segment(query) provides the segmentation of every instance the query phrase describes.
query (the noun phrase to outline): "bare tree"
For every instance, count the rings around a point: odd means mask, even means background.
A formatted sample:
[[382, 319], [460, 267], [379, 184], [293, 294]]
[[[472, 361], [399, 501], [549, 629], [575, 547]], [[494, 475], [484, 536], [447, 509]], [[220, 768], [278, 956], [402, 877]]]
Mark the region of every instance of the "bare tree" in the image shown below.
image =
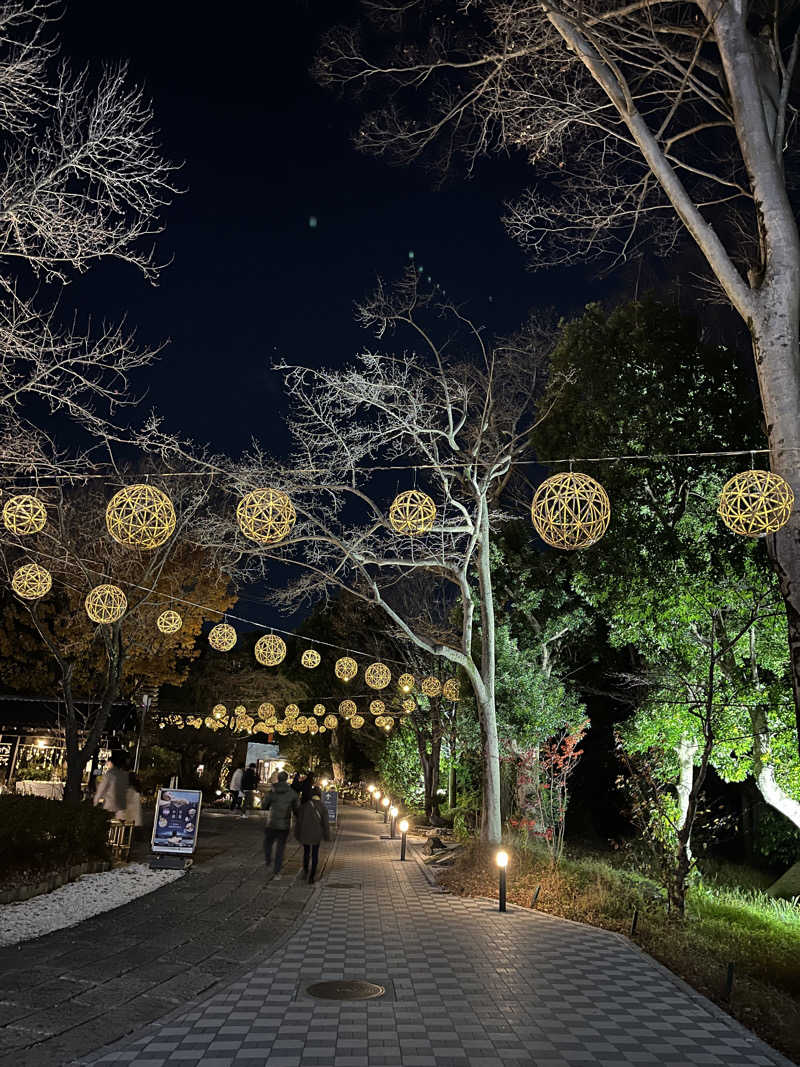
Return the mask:
[[[644, 247], [669, 250], [681, 232], [689, 235], [705, 259], [717, 287], [744, 321], [751, 335], [773, 470], [788, 480], [800, 501], [800, 243], [786, 170], [798, 135], [792, 91], [800, 40], [795, 4], [785, 0], [560, 0], [431, 3], [397, 0], [377, 4], [364, 0], [364, 11], [400, 42], [393, 54], [373, 61], [355, 31], [334, 31], [320, 55], [318, 73], [325, 82], [380, 88], [383, 106], [365, 122], [358, 139], [365, 150], [412, 160], [437, 145], [445, 168], [461, 152], [471, 168], [482, 154], [520, 149], [536, 169], [536, 185], [507, 214], [509, 231], [531, 249], [535, 265], [579, 263], [598, 255], [616, 264]], [[800, 509], [768, 544], [786, 606], [795, 702], [800, 726]], [[413, 90], [424, 94], [430, 106], [423, 119], [402, 110]], [[385, 32], [371, 36], [371, 42], [387, 40]]]
[[0, 300], [0, 456], [4, 476], [50, 470], [58, 464], [58, 453], [38, 426], [38, 411], [65, 413], [95, 437], [114, 432], [106, 421], [120, 407], [132, 404], [131, 374], [150, 363], [157, 352], [138, 348], [125, 325], [81, 326], [72, 315], [64, 322], [54, 290], [102, 259], [121, 259], [155, 283], [160, 269], [151, 240], [160, 229], [159, 214], [175, 192], [171, 179], [174, 168], [162, 158], [149, 104], [140, 88], [130, 83], [124, 65], [106, 69], [96, 78], [87, 70], [74, 73], [58, 61], [58, 46], [51, 31], [58, 12], [50, 0], [0, 0]]
[[[419, 351], [365, 352], [356, 365], [332, 370], [283, 366], [294, 448], [287, 461], [278, 462], [256, 450], [234, 475], [242, 492], [258, 484], [278, 487], [288, 492], [299, 516], [291, 535], [276, 548], [261, 549], [239, 536], [243, 567], [268, 568], [271, 560], [292, 561], [303, 573], [285, 592], [275, 593], [279, 603], [291, 607], [341, 589], [381, 608], [401, 636], [426, 652], [462, 667], [474, 690], [480, 718], [484, 764], [484, 838], [500, 840], [499, 769], [495, 705], [495, 612], [491, 574], [492, 532], [503, 519], [501, 495], [539, 417], [536, 407], [550, 340], [547, 331], [533, 323], [517, 338], [489, 346], [479, 330], [452, 307], [443, 309], [446, 329], [462, 328], [471, 350], [460, 350], [453, 336], [438, 344], [426, 315], [435, 310], [419, 289], [413, 271], [394, 290], [380, 285], [373, 298], [359, 308], [359, 320], [383, 337], [397, 326], [408, 330]], [[397, 535], [389, 522], [386, 505], [393, 495], [394, 488], [425, 490], [435, 501], [437, 512], [432, 530], [420, 538]], [[431, 629], [423, 602], [418, 611], [396, 608], [405, 577], [427, 576], [428, 596], [437, 597], [443, 588], [460, 615], [458, 628]], [[220, 538], [230, 539], [229, 523], [220, 522]]]

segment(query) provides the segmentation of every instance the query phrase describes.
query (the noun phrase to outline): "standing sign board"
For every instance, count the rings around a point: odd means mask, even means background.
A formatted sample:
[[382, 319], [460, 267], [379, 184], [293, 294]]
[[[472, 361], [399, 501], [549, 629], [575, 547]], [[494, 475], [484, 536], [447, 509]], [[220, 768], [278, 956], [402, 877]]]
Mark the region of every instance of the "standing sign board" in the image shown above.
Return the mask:
[[169, 853], [188, 857], [192, 855], [196, 846], [202, 795], [201, 790], [175, 789], [160, 789], [157, 796], [151, 844], [152, 851], [156, 853]]
[[328, 814], [330, 824], [335, 825], [337, 821], [338, 793], [334, 790], [324, 790], [322, 793], [322, 800]]

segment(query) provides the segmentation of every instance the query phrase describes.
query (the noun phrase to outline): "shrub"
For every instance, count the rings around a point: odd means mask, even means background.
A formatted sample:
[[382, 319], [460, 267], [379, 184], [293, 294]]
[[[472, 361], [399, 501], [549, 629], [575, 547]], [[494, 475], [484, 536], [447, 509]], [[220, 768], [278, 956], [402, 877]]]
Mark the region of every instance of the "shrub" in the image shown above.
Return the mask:
[[107, 839], [108, 817], [105, 812], [88, 804], [69, 805], [58, 801], [35, 797], [8, 795], [0, 797], [0, 853], [3, 873], [28, 870], [51, 870], [88, 861], [106, 859], [108, 855]]

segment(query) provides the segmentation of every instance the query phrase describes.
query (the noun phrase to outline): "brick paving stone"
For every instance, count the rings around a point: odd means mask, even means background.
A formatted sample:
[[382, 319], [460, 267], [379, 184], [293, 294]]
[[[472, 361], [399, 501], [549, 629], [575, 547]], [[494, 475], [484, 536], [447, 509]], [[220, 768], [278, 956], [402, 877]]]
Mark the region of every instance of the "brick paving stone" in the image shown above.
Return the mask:
[[[97, 1067], [120, 1063], [137, 1067], [194, 1062], [209, 1067], [262, 1063], [266, 1067], [510, 1067], [522, 1063], [541, 1067], [647, 1067], [690, 1067], [719, 1064], [729, 1067], [788, 1067], [790, 1062], [679, 982], [622, 938], [607, 932], [516, 908], [503, 915], [485, 901], [448, 896], [429, 884], [420, 864], [398, 862], [398, 843], [381, 840], [382, 823], [371, 813], [350, 807], [345, 809], [334, 855], [311, 903], [287, 940], [255, 962], [247, 975], [217, 987], [206, 999], [78, 1062]], [[319, 979], [364, 978], [388, 986], [385, 999], [344, 1003], [316, 1001], [303, 992], [306, 985]], [[43, 982], [54, 979], [46, 957], [38, 957]], [[199, 936], [184, 961], [190, 966], [203, 941]], [[282, 910], [294, 920], [293, 895], [282, 902]]]

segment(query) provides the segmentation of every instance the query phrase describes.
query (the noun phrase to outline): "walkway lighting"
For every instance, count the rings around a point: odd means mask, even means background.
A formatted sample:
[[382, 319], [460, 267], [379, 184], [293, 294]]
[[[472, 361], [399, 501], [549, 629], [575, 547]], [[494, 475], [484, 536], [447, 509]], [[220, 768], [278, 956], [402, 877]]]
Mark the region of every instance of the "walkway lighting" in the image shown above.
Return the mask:
[[409, 827], [409, 823], [407, 819], [402, 819], [399, 824], [399, 829], [401, 833], [401, 847], [400, 860], [405, 862], [406, 856], [406, 851], [407, 835]]
[[389, 810], [389, 814], [391, 819], [390, 824], [390, 839], [394, 841], [395, 835], [395, 821], [398, 814], [398, 810], [396, 806], [391, 806]]
[[500, 850], [496, 853], [495, 860], [499, 870], [499, 912], [506, 912], [506, 892], [507, 888], [506, 879], [506, 870], [509, 859], [508, 853], [504, 850]]
[[390, 805], [390, 799], [388, 796], [384, 795], [381, 801], [384, 811], [384, 819], [383, 817], [384, 824], [387, 823], [388, 817], [388, 809]]

